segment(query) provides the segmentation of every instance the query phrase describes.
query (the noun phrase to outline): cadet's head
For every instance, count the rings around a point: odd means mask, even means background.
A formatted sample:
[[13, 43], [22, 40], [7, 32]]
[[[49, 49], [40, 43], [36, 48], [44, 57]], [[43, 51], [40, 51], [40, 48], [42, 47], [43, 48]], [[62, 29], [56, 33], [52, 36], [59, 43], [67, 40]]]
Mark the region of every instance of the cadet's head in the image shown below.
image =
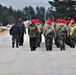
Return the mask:
[[52, 21], [51, 18], [47, 18], [47, 21]]
[[52, 22], [51, 21], [47, 21], [48, 26], [49, 25], [52, 25]]
[[36, 22], [35, 18], [34, 20], [33, 18], [31, 21], [32, 24], [35, 24]]
[[67, 21], [63, 19], [60, 19], [59, 21], [59, 25], [63, 25], [67, 23]]
[[19, 18], [18, 21], [21, 22], [22, 22], [22, 18]]
[[75, 22], [73, 20], [71, 23], [71, 26], [74, 26], [75, 24]]
[[38, 19], [36, 19], [36, 24], [38, 24], [42, 22]]

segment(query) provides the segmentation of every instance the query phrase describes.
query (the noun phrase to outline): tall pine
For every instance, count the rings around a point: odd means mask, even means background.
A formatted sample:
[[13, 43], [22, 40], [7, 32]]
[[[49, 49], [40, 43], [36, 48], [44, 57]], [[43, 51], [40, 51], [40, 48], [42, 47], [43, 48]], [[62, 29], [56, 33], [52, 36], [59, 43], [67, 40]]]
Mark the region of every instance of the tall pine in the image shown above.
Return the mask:
[[55, 17], [55, 18], [62, 17], [66, 17], [64, 18], [68, 17], [72, 17], [76, 18], [76, 0], [56, 0], [52, 1], [48, 1], [50, 5], [54, 7], [56, 9], [52, 11], [54, 11], [54, 13], [53, 13]]

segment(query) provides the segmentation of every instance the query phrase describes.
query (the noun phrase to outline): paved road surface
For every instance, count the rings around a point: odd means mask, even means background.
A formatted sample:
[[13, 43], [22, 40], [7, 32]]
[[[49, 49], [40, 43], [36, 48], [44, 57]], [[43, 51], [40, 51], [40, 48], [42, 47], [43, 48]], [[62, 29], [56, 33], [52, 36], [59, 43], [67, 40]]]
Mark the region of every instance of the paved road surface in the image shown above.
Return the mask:
[[66, 50], [64, 51], [60, 51], [60, 50], [58, 47], [57, 49], [55, 45], [53, 45], [53, 50], [51, 51], [46, 51], [44, 41], [44, 36], [41, 44], [41, 48], [37, 48], [37, 50], [35, 51], [30, 52], [32, 51], [30, 51], [29, 44], [28, 35], [25, 35], [25, 39], [24, 46], [17, 48], [11, 48], [11, 36], [7, 33], [6, 35], [2, 36], [0, 36], [0, 75], [76, 75], [76, 48], [74, 49], [67, 46], [66, 45]]

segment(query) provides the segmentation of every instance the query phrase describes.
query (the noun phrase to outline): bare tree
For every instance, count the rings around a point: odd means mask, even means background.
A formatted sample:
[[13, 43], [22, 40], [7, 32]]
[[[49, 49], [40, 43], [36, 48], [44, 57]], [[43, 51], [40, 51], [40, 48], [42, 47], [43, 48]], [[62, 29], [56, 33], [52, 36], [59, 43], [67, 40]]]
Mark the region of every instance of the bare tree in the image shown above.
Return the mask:
[[11, 24], [15, 23], [15, 18], [12, 16], [8, 16], [8, 23]]

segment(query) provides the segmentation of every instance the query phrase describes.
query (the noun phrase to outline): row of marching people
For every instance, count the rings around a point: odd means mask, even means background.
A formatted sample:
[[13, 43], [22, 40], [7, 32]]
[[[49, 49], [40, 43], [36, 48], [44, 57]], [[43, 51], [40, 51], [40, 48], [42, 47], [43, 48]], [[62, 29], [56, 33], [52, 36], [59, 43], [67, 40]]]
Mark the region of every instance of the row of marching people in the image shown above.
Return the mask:
[[52, 22], [50, 18], [48, 18], [44, 26], [42, 26], [42, 24], [40, 20], [38, 19], [33, 19], [32, 18], [31, 23], [28, 28], [29, 39], [31, 51], [37, 50], [36, 49], [38, 46], [39, 48], [41, 43], [42, 37], [41, 35], [43, 34], [45, 38], [45, 46], [47, 51], [50, 50], [52, 50], [53, 40], [54, 37], [55, 39], [56, 35], [55, 30], [53, 24], [52, 26]]
[[76, 40], [76, 25], [74, 19], [72, 18], [69, 20], [67, 20], [60, 18], [57, 19], [54, 25], [52, 25], [52, 22], [50, 18], [48, 18], [44, 26], [44, 30], [43, 33], [45, 37], [45, 42], [46, 50], [52, 50], [53, 42], [53, 38], [54, 38], [55, 43], [58, 48], [60, 48], [60, 50], [65, 50], [65, 44], [69, 45], [71, 47], [75, 48]]
[[[41, 21], [38, 19], [33, 19], [32, 18], [31, 23], [28, 27], [29, 42], [31, 50], [32, 51], [36, 50], [37, 47], [41, 47], [40, 46], [42, 39], [42, 34], [44, 35], [45, 39], [45, 46], [47, 51], [50, 50], [51, 52], [53, 45], [53, 39], [55, 42], [56, 46], [62, 50], [65, 50], [65, 44], [69, 45], [71, 47], [75, 48], [76, 38], [76, 25], [74, 19], [72, 18], [69, 20], [67, 20], [60, 18], [57, 19], [53, 25], [53, 23], [51, 19], [49, 17], [46, 21], [44, 26], [43, 26]], [[23, 23], [21, 18], [19, 18], [19, 22], [17, 23], [13, 26], [12, 27], [10, 30], [10, 34], [12, 35], [12, 46], [14, 49], [15, 42], [16, 40], [16, 47], [22, 46], [24, 42], [24, 32], [26, 35], [26, 28], [24, 24]]]
[[76, 38], [76, 31], [75, 33], [76, 29], [76, 26], [75, 21], [72, 17], [70, 20], [65, 20], [61, 18], [58, 18], [56, 21], [55, 25], [54, 28], [55, 26], [56, 36], [55, 43], [58, 48], [59, 46], [61, 50], [65, 50], [65, 44], [69, 45], [71, 47], [75, 48], [75, 46], [76, 40], [75, 42]]

